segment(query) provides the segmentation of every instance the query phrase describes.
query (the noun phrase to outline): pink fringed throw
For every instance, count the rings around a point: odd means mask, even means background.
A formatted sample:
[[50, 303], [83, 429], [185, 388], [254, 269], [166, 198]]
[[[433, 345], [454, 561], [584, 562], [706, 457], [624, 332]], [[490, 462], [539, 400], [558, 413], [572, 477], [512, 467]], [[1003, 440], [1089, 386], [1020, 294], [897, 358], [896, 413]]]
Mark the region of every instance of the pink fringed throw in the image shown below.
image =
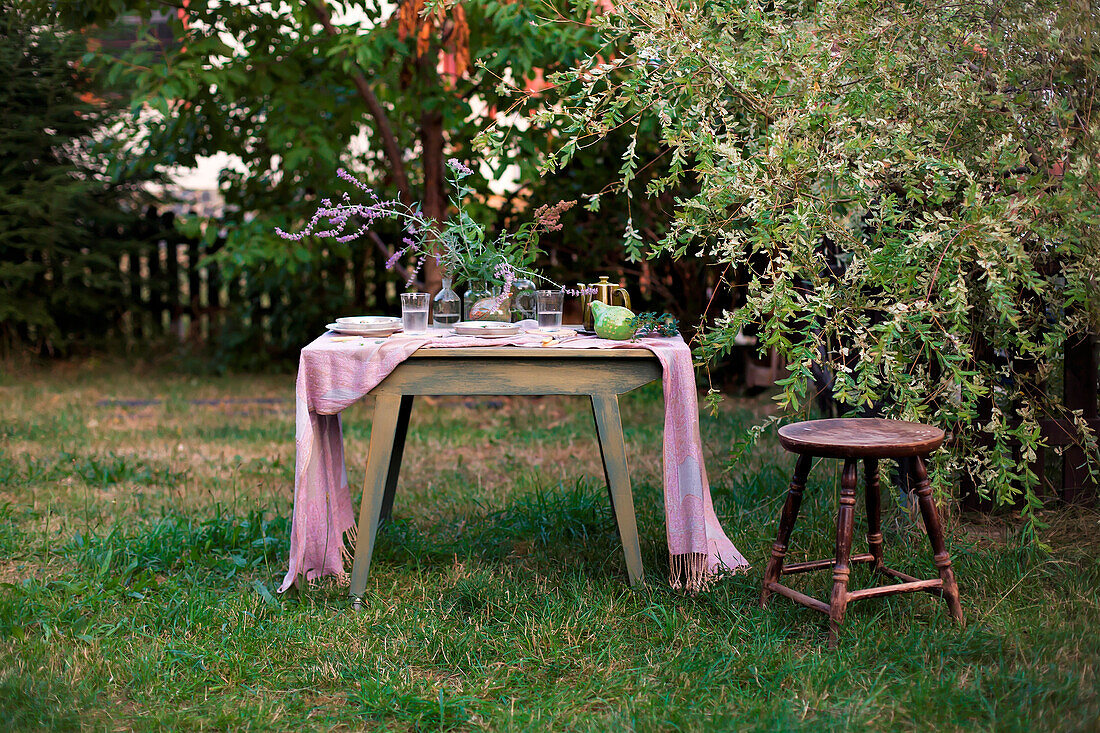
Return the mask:
[[[295, 488], [289, 568], [279, 591], [284, 591], [302, 577], [309, 581], [330, 575], [345, 583], [356, 526], [346, 474], [339, 412], [368, 393], [418, 348], [516, 345], [531, 347], [542, 346], [541, 336], [522, 334], [506, 341], [471, 338], [430, 339], [407, 336], [378, 340], [336, 341], [327, 333], [302, 350], [296, 386], [296, 445]], [[699, 432], [697, 396], [690, 350], [680, 336], [669, 338], [643, 338], [631, 343], [584, 337], [554, 343], [544, 348], [646, 348], [654, 353], [662, 365], [665, 408], [663, 451], [665, 510], [672, 585], [692, 591], [702, 590], [715, 575], [744, 568], [748, 564], [723, 532], [714, 510], [705, 469]]]

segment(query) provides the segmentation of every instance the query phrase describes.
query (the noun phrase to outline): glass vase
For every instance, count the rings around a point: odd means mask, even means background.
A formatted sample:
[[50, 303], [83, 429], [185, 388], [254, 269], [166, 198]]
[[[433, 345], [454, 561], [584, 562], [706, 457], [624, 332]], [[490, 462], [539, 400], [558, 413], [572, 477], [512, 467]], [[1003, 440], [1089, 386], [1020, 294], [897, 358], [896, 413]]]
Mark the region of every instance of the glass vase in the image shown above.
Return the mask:
[[536, 285], [531, 279], [521, 278], [514, 281], [512, 285], [512, 320], [516, 322], [527, 319], [536, 319], [537, 314], [536, 301]]
[[511, 318], [511, 297], [500, 299], [500, 287], [481, 282], [471, 282], [470, 286], [465, 293], [464, 302], [464, 320], [471, 321], [496, 321], [509, 322]]
[[432, 307], [433, 317], [433, 325], [439, 327], [448, 327], [459, 321], [462, 317], [462, 302], [460, 297], [451, 287], [452, 281], [450, 277], [443, 277], [441, 290], [433, 297]]

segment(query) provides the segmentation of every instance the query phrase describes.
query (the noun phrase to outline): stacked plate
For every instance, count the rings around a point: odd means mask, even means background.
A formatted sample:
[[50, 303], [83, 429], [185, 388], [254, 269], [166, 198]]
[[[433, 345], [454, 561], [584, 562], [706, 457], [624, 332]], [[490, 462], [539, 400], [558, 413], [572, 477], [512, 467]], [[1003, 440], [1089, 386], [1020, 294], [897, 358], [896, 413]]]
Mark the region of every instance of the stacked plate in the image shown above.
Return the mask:
[[353, 316], [339, 318], [333, 323], [327, 324], [326, 329], [342, 334], [374, 337], [387, 336], [402, 330], [401, 318], [380, 316]]
[[521, 332], [519, 324], [494, 321], [464, 321], [454, 324], [454, 332], [461, 336], [472, 336], [482, 338], [505, 338], [517, 335]]

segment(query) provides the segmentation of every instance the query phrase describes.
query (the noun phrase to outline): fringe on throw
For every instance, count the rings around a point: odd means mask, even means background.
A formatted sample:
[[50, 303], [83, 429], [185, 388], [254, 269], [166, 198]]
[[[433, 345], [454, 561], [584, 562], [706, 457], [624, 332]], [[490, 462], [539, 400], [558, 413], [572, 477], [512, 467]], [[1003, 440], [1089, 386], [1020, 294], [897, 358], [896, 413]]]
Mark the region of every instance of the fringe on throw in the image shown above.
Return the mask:
[[353, 523], [343, 534], [341, 550], [341, 555], [345, 564], [349, 565], [353, 563], [357, 537], [357, 526]]
[[[350, 573], [343, 571], [339, 573], [326, 576], [320, 576], [309, 579], [305, 582], [306, 589], [310, 591], [315, 591], [331, 585], [338, 587], [346, 587], [350, 585]], [[300, 587], [301, 580], [306, 576], [301, 574], [294, 585]]]
[[709, 587], [711, 579], [710, 575], [707, 571], [707, 555], [703, 553], [690, 553], [679, 555], [670, 555], [670, 586], [675, 589], [682, 589], [689, 593], [695, 593], [705, 590]]
[[338, 587], [348, 587], [350, 583], [350, 569], [353, 564], [357, 529], [354, 524], [344, 532], [341, 538], [341, 558], [345, 568], [340, 572], [325, 576], [319, 575], [312, 578], [308, 577], [311, 569], [300, 570], [291, 587], [300, 590], [304, 587], [307, 591], [315, 591], [332, 584]]
[[350, 585], [350, 568], [354, 561], [354, 556], [357, 538], [357, 526], [353, 524], [343, 533], [341, 551], [341, 556], [345, 566], [345, 570], [336, 576], [336, 582], [339, 587], [345, 587]]

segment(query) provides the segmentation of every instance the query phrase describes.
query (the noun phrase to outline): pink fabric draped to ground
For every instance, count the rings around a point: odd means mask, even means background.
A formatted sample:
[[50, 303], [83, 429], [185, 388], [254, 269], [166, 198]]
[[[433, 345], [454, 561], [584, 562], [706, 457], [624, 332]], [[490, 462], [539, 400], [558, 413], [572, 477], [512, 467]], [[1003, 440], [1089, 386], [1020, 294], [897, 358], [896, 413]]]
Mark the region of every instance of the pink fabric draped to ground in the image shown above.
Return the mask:
[[575, 349], [644, 347], [654, 353], [662, 365], [665, 406], [663, 465], [666, 525], [672, 584], [695, 592], [718, 574], [747, 567], [747, 563], [724, 533], [713, 508], [703, 457], [699, 429], [697, 393], [690, 350], [681, 337], [640, 339], [629, 343], [582, 336], [543, 345], [543, 335], [523, 333], [511, 339], [484, 339], [463, 337], [427, 338], [401, 335], [384, 339], [335, 340], [329, 332], [302, 349], [296, 387], [296, 448], [295, 487], [289, 568], [279, 591], [284, 591], [304, 576], [307, 582], [327, 575], [346, 581], [345, 560], [351, 556], [356, 522], [346, 474], [339, 412], [368, 393], [418, 348], [489, 346], [516, 346]]

